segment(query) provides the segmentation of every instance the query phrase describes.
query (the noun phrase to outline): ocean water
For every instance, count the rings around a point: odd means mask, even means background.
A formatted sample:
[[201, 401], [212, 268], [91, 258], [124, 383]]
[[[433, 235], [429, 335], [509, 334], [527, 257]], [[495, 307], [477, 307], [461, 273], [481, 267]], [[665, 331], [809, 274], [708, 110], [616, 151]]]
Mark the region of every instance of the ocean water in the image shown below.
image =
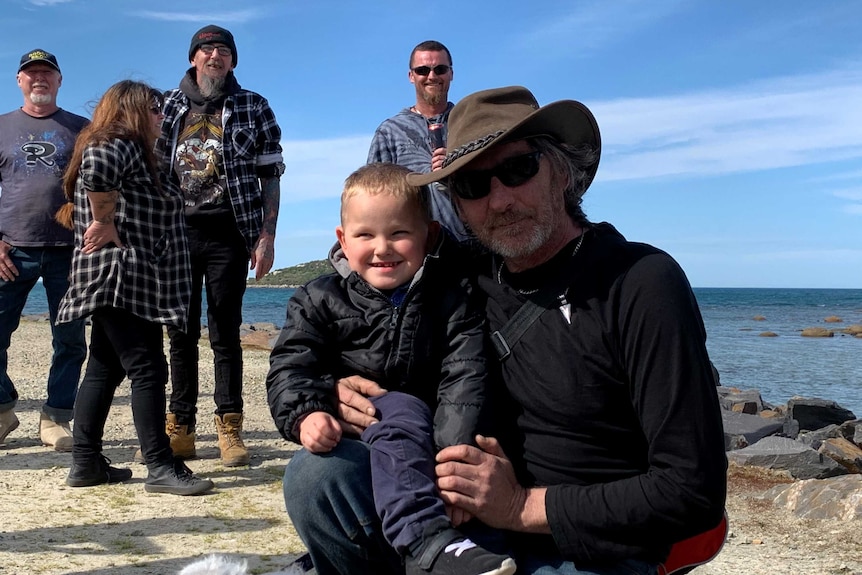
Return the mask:
[[[838, 334], [830, 338], [810, 338], [799, 335], [802, 329], [810, 327], [837, 329], [854, 324], [862, 324], [862, 289], [751, 289], [695, 288], [695, 292], [707, 331], [707, 347], [711, 358], [719, 372], [722, 385], [759, 389], [764, 400], [776, 404], [784, 403], [795, 395], [833, 400], [862, 418], [862, 338]], [[842, 323], [828, 323], [823, 320], [832, 316], [840, 318]], [[762, 332], [775, 332], [779, 337], [762, 337]], [[756, 316], [765, 317], [760, 321], [754, 320]]]
[[[719, 371], [722, 385], [759, 390], [764, 400], [774, 404], [782, 404], [795, 395], [833, 400], [862, 418], [862, 338], [840, 335], [830, 338], [802, 338], [799, 331], [808, 327], [838, 328], [862, 323], [862, 289], [772, 289], [740, 288], [694, 288], [707, 331], [707, 347], [713, 362]], [[294, 290], [287, 288], [249, 288], [246, 295], [243, 312], [245, 323], [270, 322], [280, 327], [284, 321], [287, 302]], [[31, 293], [24, 314], [47, 314], [44, 292], [38, 284]], [[831, 316], [842, 318], [842, 323], [826, 323], [824, 319]], [[776, 333], [779, 337], [763, 337], [759, 334], [769, 331]], [[755, 320], [756, 315], [764, 317], [762, 321]]]

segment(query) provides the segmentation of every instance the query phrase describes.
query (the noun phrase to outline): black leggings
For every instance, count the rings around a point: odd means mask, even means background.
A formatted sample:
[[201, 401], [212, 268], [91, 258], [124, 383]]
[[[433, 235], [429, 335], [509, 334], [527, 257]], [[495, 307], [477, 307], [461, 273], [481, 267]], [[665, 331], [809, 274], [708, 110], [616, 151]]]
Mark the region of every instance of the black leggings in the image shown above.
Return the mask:
[[167, 364], [163, 349], [164, 341], [162, 325], [140, 318], [125, 310], [105, 306], [93, 313], [89, 357], [84, 377], [79, 389], [75, 405], [73, 459], [82, 463], [101, 453], [104, 428], [116, 389], [127, 375], [131, 382], [131, 403], [134, 422], [143, 455], [147, 464], [172, 461], [172, 453], [165, 427]]

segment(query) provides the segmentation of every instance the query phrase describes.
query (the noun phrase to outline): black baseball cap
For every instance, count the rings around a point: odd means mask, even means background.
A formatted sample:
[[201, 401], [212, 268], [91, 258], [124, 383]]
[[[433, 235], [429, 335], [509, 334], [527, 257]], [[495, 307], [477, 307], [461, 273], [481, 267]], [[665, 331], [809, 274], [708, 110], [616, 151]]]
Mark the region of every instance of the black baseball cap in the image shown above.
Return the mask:
[[24, 54], [21, 58], [18, 71], [19, 72], [29, 65], [35, 63], [39, 63], [39, 62], [47, 64], [60, 72], [56, 57], [52, 54], [42, 49], [34, 49]]

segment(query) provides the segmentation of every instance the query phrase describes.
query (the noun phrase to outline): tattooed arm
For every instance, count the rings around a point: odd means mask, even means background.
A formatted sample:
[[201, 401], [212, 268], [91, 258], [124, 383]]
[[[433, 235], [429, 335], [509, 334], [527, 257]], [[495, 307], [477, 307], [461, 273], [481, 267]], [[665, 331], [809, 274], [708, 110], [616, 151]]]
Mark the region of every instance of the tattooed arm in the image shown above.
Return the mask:
[[269, 272], [274, 262], [274, 243], [280, 198], [280, 188], [279, 177], [261, 178], [261, 186], [264, 209], [264, 215], [261, 233], [259, 238], [251, 255], [250, 269], [255, 269], [255, 277], [258, 281]]
[[110, 191], [108, 192], [86, 192], [90, 204], [93, 220], [84, 233], [82, 251], [87, 254], [92, 253], [111, 243], [123, 248], [115, 224], [115, 216], [116, 206], [119, 195], [119, 191]]

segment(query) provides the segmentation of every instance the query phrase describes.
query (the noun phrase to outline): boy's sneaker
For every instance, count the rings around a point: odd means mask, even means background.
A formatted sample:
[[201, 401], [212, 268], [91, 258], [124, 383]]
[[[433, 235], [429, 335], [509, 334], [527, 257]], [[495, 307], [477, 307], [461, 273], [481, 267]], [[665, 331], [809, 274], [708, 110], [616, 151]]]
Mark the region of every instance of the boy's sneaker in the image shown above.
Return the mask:
[[406, 575], [425, 575], [429, 574], [450, 575], [510, 575], [516, 572], [516, 562], [510, 557], [489, 552], [476, 544], [454, 529], [447, 529], [434, 536], [423, 548], [416, 558], [408, 557], [406, 561]]

